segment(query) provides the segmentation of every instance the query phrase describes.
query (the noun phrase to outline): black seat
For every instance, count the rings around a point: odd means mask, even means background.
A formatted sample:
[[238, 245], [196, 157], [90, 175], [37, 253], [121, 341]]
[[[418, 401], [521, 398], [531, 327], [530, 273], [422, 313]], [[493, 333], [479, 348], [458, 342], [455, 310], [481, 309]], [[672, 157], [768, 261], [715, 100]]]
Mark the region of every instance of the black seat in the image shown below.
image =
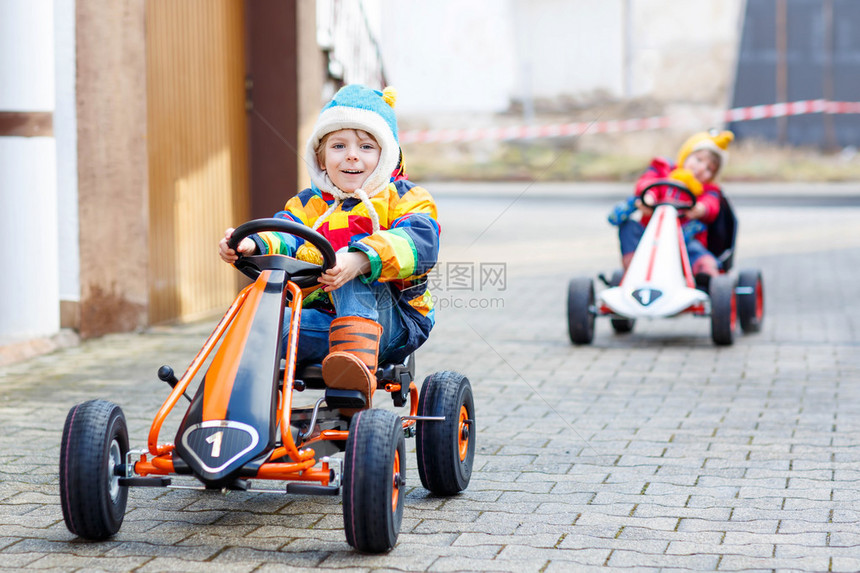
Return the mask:
[[[318, 389], [323, 389], [325, 386], [322, 375], [322, 365], [318, 363], [306, 363], [297, 365], [295, 380], [302, 380], [307, 388]], [[282, 369], [283, 369], [285, 361], [282, 361]]]
[[733, 261], [738, 224], [736, 217], [729, 201], [725, 196], [721, 196], [720, 210], [718, 216], [708, 227], [707, 236], [708, 248], [716, 257], [721, 269], [725, 272], [730, 271], [733, 265]]
[[[400, 383], [408, 390], [409, 384], [414, 378], [415, 371], [414, 354], [410, 354], [400, 363], [383, 363], [377, 368], [376, 375], [378, 382], [383, 385], [387, 382]], [[306, 388], [317, 389], [322, 389], [326, 388], [322, 375], [322, 364], [309, 362], [297, 364], [295, 379], [303, 381]], [[285, 370], [285, 360], [281, 359], [280, 377], [283, 381]]]

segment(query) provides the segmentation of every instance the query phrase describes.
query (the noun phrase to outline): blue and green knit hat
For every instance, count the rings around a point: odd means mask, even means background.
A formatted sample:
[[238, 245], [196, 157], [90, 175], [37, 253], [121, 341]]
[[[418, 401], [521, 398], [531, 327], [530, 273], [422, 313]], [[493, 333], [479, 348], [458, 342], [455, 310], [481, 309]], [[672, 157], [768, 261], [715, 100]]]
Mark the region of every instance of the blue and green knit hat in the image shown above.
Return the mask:
[[364, 190], [370, 198], [388, 185], [391, 173], [397, 168], [400, 156], [397, 122], [393, 107], [395, 103], [397, 94], [395, 88], [387, 87], [381, 91], [371, 89], [362, 85], [352, 84], [343, 87], [336, 93], [330, 102], [323, 107], [306, 146], [306, 161], [311, 179], [318, 189], [337, 195], [345, 193], [341, 190], [336, 189], [326, 173], [318, 164], [316, 152], [323, 137], [329, 133], [343, 129], [359, 129], [367, 132], [374, 137], [381, 147], [380, 161], [376, 168], [370, 175], [364, 185]]

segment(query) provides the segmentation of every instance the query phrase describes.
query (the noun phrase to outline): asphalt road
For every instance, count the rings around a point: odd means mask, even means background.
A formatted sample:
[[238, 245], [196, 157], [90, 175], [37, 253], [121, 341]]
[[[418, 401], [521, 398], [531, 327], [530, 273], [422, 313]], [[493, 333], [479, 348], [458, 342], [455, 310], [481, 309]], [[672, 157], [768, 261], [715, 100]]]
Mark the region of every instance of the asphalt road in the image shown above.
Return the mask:
[[109, 541], [94, 544], [76, 539], [65, 529], [60, 509], [57, 472], [60, 436], [67, 410], [76, 402], [99, 397], [119, 403], [127, 414], [133, 446], [144, 446], [152, 417], [168, 392], [154, 374], [162, 363], [184, 370], [213, 326], [213, 321], [103, 338], [0, 369], [0, 570], [57, 571], [494, 571], [539, 572], [582, 570], [860, 571], [860, 331], [860, 194], [845, 186], [780, 191], [735, 185], [731, 191], [741, 225], [735, 267], [760, 269], [764, 273], [766, 315], [762, 333], [738, 336], [733, 347], [714, 347], [707, 319], [688, 317], [638, 323], [633, 334], [618, 336], [600, 319], [593, 345], [574, 347], [567, 340], [565, 298], [568, 279], [610, 271], [618, 266], [617, 241], [604, 217], [620, 191], [614, 187], [568, 190], [558, 185], [516, 184], [498, 185], [439, 185], [437, 197], [444, 242], [436, 280], [437, 327], [417, 358], [419, 378], [437, 370], [458, 370], [470, 377], [476, 397], [478, 453], [468, 490], [452, 498], [433, 497], [419, 485], [412, 440], [407, 441], [408, 484], [402, 531], [395, 550], [378, 556], [357, 555], [344, 540], [340, 498], [134, 488], [121, 532]]

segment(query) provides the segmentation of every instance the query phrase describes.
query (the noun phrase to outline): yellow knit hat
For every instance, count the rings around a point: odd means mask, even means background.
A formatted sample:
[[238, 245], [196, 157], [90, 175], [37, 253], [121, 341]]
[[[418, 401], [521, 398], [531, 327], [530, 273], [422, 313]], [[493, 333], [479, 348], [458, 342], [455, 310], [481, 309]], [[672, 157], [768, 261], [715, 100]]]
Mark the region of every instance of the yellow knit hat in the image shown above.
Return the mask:
[[683, 167], [685, 161], [690, 154], [700, 150], [706, 149], [715, 153], [720, 158], [720, 165], [718, 169], [722, 167], [728, 158], [727, 148], [734, 138], [733, 132], [726, 130], [721, 132], [714, 129], [707, 131], [694, 134], [683, 143], [678, 153], [677, 162], [678, 167]]

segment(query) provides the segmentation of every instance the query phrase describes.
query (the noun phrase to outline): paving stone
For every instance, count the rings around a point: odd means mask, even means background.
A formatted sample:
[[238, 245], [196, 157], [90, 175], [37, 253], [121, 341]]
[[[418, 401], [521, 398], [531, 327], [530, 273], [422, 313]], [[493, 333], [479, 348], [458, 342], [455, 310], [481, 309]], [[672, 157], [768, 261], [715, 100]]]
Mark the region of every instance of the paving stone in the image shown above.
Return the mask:
[[[249, 563], [200, 562], [196, 562], [191, 560], [172, 558], [164, 558], [158, 557], [148, 562], [135, 570], [145, 573], [167, 571], [181, 571], [191, 573], [242, 573], [259, 570], [265, 570], [262, 568], [258, 569]], [[282, 565], [278, 565], [278, 570], [283, 571], [301, 571], [302, 567], [284, 569]]]
[[[760, 334], [738, 334], [733, 347], [713, 347], [708, 321], [687, 316], [665, 321], [640, 321], [631, 335], [618, 336], [599, 318], [593, 345], [575, 347], [568, 342], [564, 299], [570, 277], [608, 271], [617, 266], [617, 240], [603, 218], [613, 202], [494, 197], [444, 196], [439, 201], [444, 228], [441, 261], [504, 262], [507, 274], [506, 291], [458, 293], [461, 300], [497, 295], [503, 305], [493, 311], [437, 307], [437, 327], [418, 357], [419, 380], [437, 370], [466, 372], [475, 392], [477, 453], [470, 487], [454, 497], [431, 495], [420, 485], [413, 440], [407, 440], [405, 508], [398, 545], [387, 555], [356, 554], [344, 540], [341, 498], [138, 488], [132, 491], [122, 531], [105, 543], [82, 542], [67, 531], [61, 514], [57, 472], [63, 420], [73, 404], [100, 396], [123, 406], [133, 447], [145, 446], [152, 418], [169, 391], [155, 376], [161, 363], [183, 371], [215, 324], [212, 320], [103, 337], [0, 368], [0, 563], [0, 570], [204, 571], [462, 571], [563, 572], [577, 570], [857, 571], [860, 567], [860, 493], [855, 486], [860, 480], [860, 362], [856, 284], [860, 283], [860, 236], [855, 229], [860, 203], [796, 207], [776, 201], [742, 203], [738, 267], [760, 268], [765, 275], [767, 316]], [[182, 413], [172, 413], [159, 439], [172, 441]], [[486, 231], [476, 243], [475, 213], [486, 213]]]
[[672, 555], [666, 554], [658, 555], [627, 550], [614, 550], [607, 561], [607, 566], [612, 568], [633, 567], [659, 567], [669, 569], [715, 570], [721, 558], [717, 555], [706, 554], [702, 552], [692, 555]]

